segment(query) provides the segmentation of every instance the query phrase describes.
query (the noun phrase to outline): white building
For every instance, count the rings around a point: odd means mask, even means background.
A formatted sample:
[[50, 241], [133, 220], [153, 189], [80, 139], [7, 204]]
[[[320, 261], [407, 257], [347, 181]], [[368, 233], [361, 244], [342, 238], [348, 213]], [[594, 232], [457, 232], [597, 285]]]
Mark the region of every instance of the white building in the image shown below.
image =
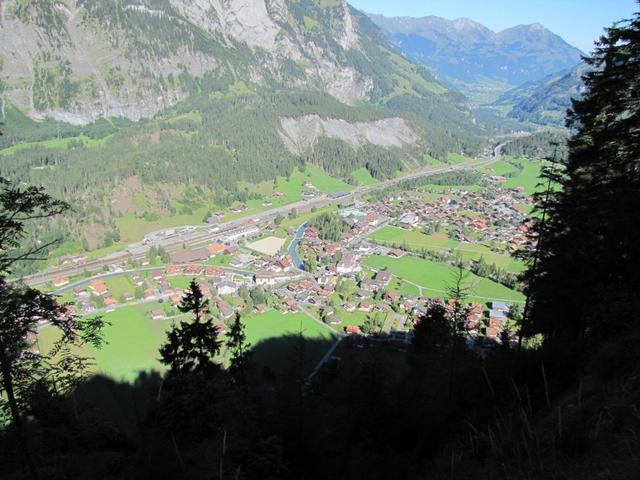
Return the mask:
[[221, 281], [217, 286], [217, 291], [219, 295], [232, 295], [236, 293], [238, 288], [237, 284], [233, 282], [229, 281]]
[[336, 272], [343, 274], [348, 274], [360, 271], [361, 269], [360, 265], [357, 262], [357, 256], [350, 252], [346, 252], [348, 253], [344, 253], [341, 259], [338, 263], [336, 267]]

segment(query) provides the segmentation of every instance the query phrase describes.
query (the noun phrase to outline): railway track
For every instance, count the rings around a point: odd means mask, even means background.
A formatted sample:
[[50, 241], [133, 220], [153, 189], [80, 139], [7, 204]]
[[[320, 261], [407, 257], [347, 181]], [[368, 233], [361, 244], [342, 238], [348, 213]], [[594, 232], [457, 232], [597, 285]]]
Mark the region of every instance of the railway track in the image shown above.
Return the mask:
[[[300, 201], [257, 214], [249, 215], [220, 225], [216, 231], [212, 231], [206, 226], [207, 231], [197, 230], [191, 234], [179, 236], [174, 242], [170, 241], [162, 244], [163, 248], [169, 252], [181, 249], [183, 245], [191, 246], [223, 238], [225, 234], [239, 228], [250, 224], [259, 227], [269, 223], [279, 215], [286, 214], [293, 210], [300, 212], [308, 211], [315, 207], [320, 208], [333, 204], [343, 203], [378, 190], [382, 190], [406, 181], [448, 172], [471, 170], [485, 167], [501, 159], [501, 150], [503, 143], [494, 148], [490, 157], [479, 161], [455, 165], [428, 167], [404, 176], [384, 181], [376, 184], [360, 187], [343, 195], [317, 198], [310, 200]], [[134, 254], [126, 249], [103, 257], [94, 259], [74, 265], [51, 269], [44, 272], [26, 276], [21, 279], [24, 283], [34, 286], [52, 281], [55, 277], [68, 277], [87, 272], [94, 272], [102, 269], [106, 266], [121, 265], [131, 260], [136, 261], [144, 259], [151, 245], [134, 244], [141, 252]], [[253, 222], [258, 216], [260, 221]]]

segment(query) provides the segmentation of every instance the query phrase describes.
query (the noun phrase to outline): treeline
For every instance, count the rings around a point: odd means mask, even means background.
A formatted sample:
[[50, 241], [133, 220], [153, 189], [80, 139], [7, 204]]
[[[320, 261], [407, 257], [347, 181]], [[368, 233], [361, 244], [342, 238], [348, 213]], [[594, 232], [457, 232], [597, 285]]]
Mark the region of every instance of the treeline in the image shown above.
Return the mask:
[[502, 147], [503, 154], [519, 157], [523, 157], [531, 159], [544, 159], [556, 162], [561, 162], [567, 159], [568, 151], [568, 138], [566, 134], [550, 131], [538, 132], [528, 136], [519, 137], [508, 142]]
[[[100, 349], [103, 324], [96, 318], [76, 319], [48, 295], [5, 280], [25, 232], [25, 219], [58, 214], [66, 208], [40, 190], [17, 187], [3, 180], [0, 201], [0, 404], [5, 422], [0, 432], [0, 470], [6, 478], [100, 478], [373, 479], [405, 478], [525, 480], [555, 478], [574, 480], [593, 478], [637, 479], [640, 469], [640, 391], [639, 312], [640, 231], [634, 206], [640, 202], [640, 140], [637, 126], [640, 92], [640, 16], [609, 29], [589, 62], [595, 68], [585, 79], [588, 91], [569, 113], [576, 131], [570, 140], [567, 167], [544, 172], [558, 187], [537, 195], [538, 212], [531, 235], [539, 247], [527, 255], [527, 308], [508, 312], [507, 327], [489, 336], [489, 327], [469, 337], [468, 297], [472, 295], [461, 268], [453, 269], [446, 302], [430, 302], [414, 322], [412, 342], [388, 342], [380, 337], [346, 337], [327, 365], [312, 375], [315, 360], [327, 351], [333, 340], [305, 340], [302, 332], [249, 347], [240, 317], [230, 327], [224, 344], [194, 281], [180, 308], [192, 318], [171, 327], [159, 355], [168, 371], [164, 374], [143, 374], [131, 385], [100, 378], [88, 379], [86, 348]], [[33, 352], [32, 334], [41, 322], [50, 322], [63, 338], [52, 355]], [[285, 350], [280, 367], [260, 364]]]
[[5, 117], [1, 119], [3, 126], [3, 136], [0, 136], [0, 147], [4, 148], [23, 143], [43, 141], [59, 138], [63, 139], [83, 135], [93, 139], [103, 138], [132, 123], [125, 119], [100, 119], [91, 124], [83, 126], [77, 126], [48, 119], [36, 122], [30, 119], [10, 103], [4, 103], [4, 110]]
[[426, 182], [430, 185], [457, 186], [463, 186], [478, 185], [482, 178], [482, 174], [475, 170], [462, 170], [464, 171], [448, 172], [442, 173], [424, 178], [416, 186], [422, 185]]
[[439, 174], [425, 176], [403, 181], [391, 187], [390, 187], [370, 193], [371, 198], [377, 200], [383, 199], [391, 193], [396, 192], [404, 192], [420, 188], [428, 189], [429, 185], [439, 185], [455, 187], [478, 185], [482, 179], [482, 174], [474, 170], [468, 170], [466, 171], [447, 172]]

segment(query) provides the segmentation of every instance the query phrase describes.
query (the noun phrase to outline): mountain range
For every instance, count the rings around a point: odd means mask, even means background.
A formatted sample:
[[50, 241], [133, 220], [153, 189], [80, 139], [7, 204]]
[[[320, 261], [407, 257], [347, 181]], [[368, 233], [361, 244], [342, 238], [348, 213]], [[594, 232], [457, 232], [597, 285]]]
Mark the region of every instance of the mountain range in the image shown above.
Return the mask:
[[581, 60], [582, 52], [540, 24], [520, 25], [496, 33], [481, 24], [466, 18], [449, 20], [433, 16], [419, 18], [405, 17], [388, 18], [380, 15], [370, 15], [371, 19], [381, 27], [395, 44], [401, 48], [408, 58], [426, 65], [436, 72], [441, 80], [460, 89], [479, 103], [495, 100], [499, 95], [512, 88], [575, 67]]

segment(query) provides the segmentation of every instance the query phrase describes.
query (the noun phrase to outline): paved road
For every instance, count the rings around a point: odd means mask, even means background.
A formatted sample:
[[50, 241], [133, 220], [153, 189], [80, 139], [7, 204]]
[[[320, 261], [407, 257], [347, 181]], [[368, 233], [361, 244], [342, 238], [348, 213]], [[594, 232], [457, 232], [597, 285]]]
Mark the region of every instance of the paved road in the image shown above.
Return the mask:
[[314, 369], [307, 378], [307, 383], [310, 383], [316, 375], [322, 368], [330, 359], [333, 354], [342, 341], [346, 338], [347, 335], [341, 334], [332, 345], [315, 367]]
[[[93, 280], [98, 279], [104, 279], [124, 275], [131, 275], [137, 273], [142, 273], [158, 271], [164, 271], [165, 265], [159, 266], [135, 268], [94, 275], [77, 281], [64, 286], [50, 293], [57, 295], [61, 295], [79, 286], [87, 284]], [[243, 276], [253, 276], [255, 272], [248, 270], [242, 270], [224, 266], [214, 265], [217, 268], [230, 271], [235, 274]], [[205, 268], [212, 265], [195, 262], [188, 265], [193, 265], [197, 264]], [[192, 275], [198, 277], [202, 275]]]
[[[278, 215], [284, 215], [293, 210], [300, 212], [309, 210], [314, 207], [320, 208], [333, 204], [344, 203], [377, 190], [381, 190], [405, 181], [446, 172], [472, 170], [487, 166], [501, 159], [501, 151], [502, 145], [498, 145], [488, 159], [450, 166], [429, 166], [404, 176], [357, 188], [341, 196], [324, 196], [309, 200], [300, 201], [257, 214], [250, 215], [228, 222], [219, 225], [219, 229], [214, 232], [208, 227], [197, 227], [191, 231], [178, 236], [175, 241], [164, 244], [165, 250], [170, 251], [181, 249], [183, 245], [191, 246], [225, 237], [225, 233], [243, 226], [253, 224], [259, 227], [270, 222]], [[140, 243], [134, 244], [136, 253], [131, 253], [131, 247], [81, 264], [53, 269], [45, 272], [28, 276], [22, 279], [27, 285], [35, 285], [48, 282], [59, 276], [67, 277], [88, 271], [94, 271], [102, 269], [106, 265], [111, 265], [123, 263], [131, 259], [138, 260], [145, 258], [147, 252], [151, 245], [146, 246]], [[257, 222], [252, 221], [259, 218]]]

